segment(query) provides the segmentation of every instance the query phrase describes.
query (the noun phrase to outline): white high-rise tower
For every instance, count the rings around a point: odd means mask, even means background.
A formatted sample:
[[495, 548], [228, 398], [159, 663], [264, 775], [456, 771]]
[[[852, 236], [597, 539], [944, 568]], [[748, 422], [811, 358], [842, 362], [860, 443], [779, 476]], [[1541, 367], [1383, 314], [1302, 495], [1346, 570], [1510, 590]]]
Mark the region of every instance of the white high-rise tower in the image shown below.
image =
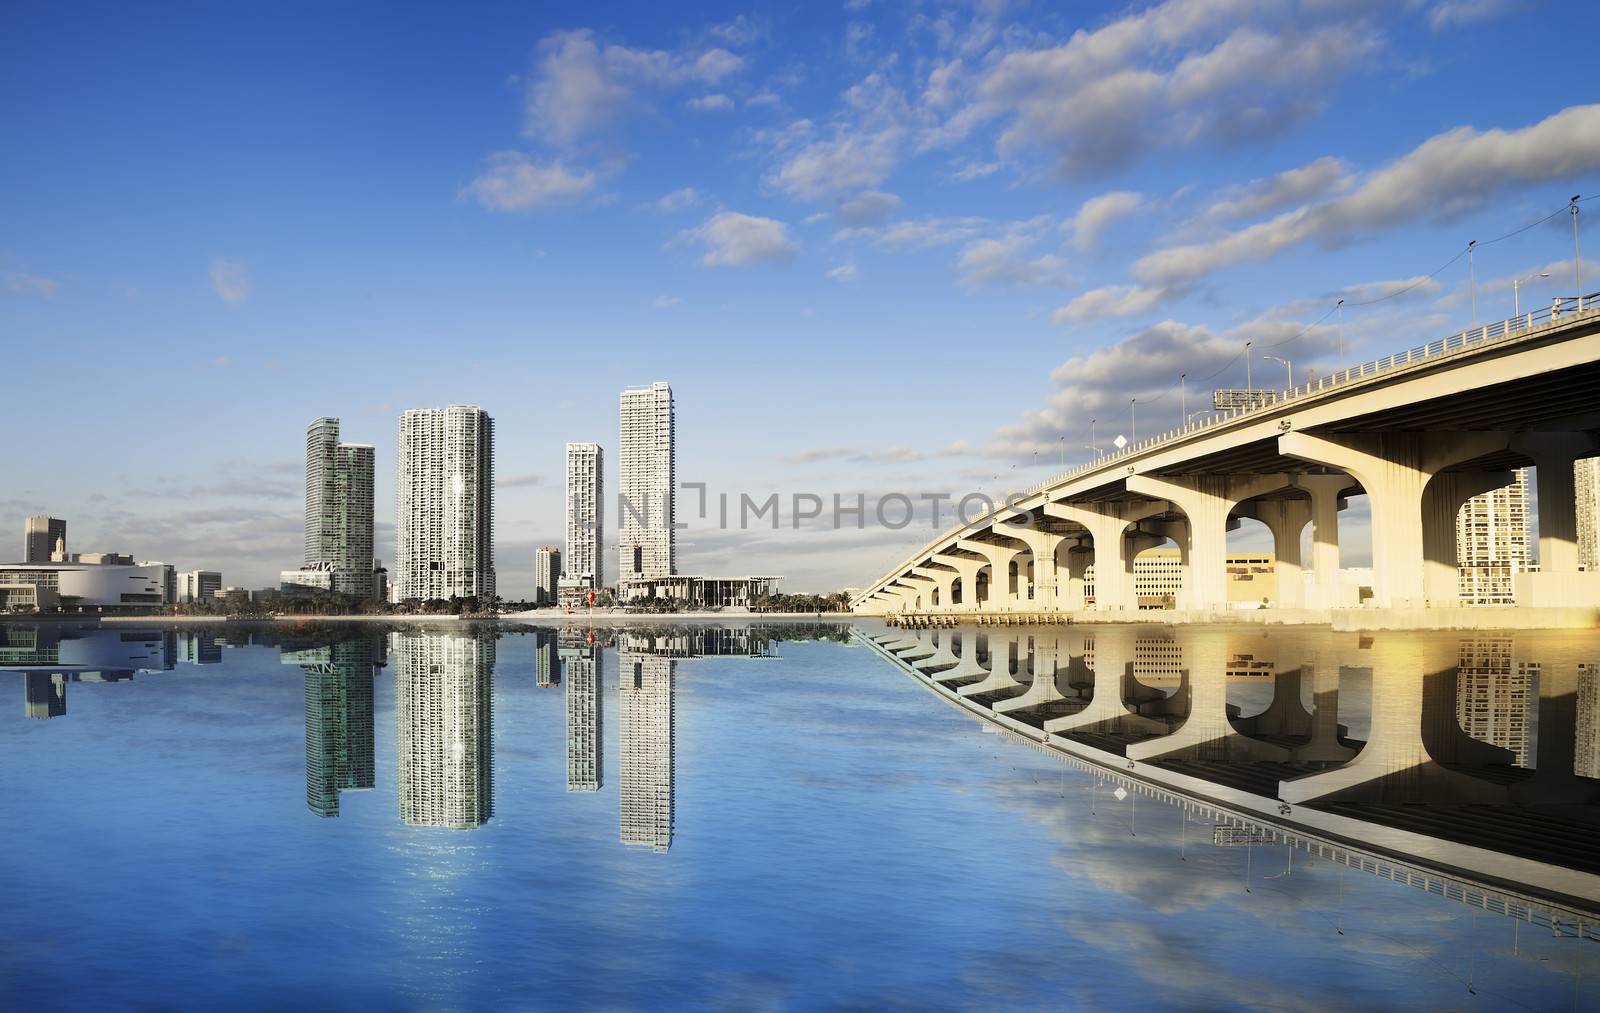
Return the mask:
[[452, 406], [445, 409], [415, 409], [403, 413], [399, 425], [397, 492], [397, 555], [391, 600], [475, 597], [485, 602], [496, 594], [493, 548], [493, 480], [494, 424], [492, 418], [478, 406]]
[[620, 402], [620, 456], [619, 587], [629, 579], [665, 577], [675, 574], [675, 542], [673, 496], [675, 485], [675, 410], [671, 387], [662, 381], [648, 387], [623, 390]]
[[1509, 485], [1471, 498], [1461, 507], [1457, 517], [1457, 545], [1460, 600], [1464, 605], [1513, 604], [1515, 576], [1529, 569], [1527, 517], [1527, 469], [1516, 469], [1514, 480]]
[[1600, 569], [1600, 456], [1578, 459], [1575, 463], [1575, 494], [1580, 564], [1589, 570]]
[[587, 581], [588, 588], [596, 590], [603, 586], [603, 455], [601, 447], [594, 443], [567, 443], [566, 448], [566, 539], [562, 570], [568, 580]]

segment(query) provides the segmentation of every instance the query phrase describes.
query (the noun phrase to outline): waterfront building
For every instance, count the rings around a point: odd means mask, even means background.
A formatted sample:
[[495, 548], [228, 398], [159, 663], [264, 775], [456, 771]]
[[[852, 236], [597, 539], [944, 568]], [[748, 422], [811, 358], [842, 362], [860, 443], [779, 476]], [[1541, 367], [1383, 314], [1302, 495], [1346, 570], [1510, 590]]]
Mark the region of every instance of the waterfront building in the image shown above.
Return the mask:
[[1574, 464], [1579, 561], [1586, 570], [1600, 570], [1600, 457], [1581, 458]]
[[479, 406], [457, 406], [440, 409], [417, 409], [404, 412], [399, 423], [397, 494], [397, 552], [392, 601], [471, 597], [487, 604], [497, 593], [493, 555], [493, 484], [494, 422]]
[[620, 484], [619, 553], [618, 588], [628, 598], [625, 588], [628, 582], [644, 578], [668, 577], [676, 573], [673, 494], [675, 490], [675, 406], [670, 385], [660, 381], [648, 387], [624, 389], [620, 401], [619, 475]]
[[22, 561], [26, 563], [46, 563], [66, 560], [66, 520], [41, 515], [28, 517], [25, 521], [24, 550]]
[[473, 830], [493, 816], [493, 741], [492, 674], [495, 658], [495, 636], [446, 632], [391, 632], [390, 651], [394, 660], [397, 732], [397, 787], [400, 818], [409, 825]]
[[338, 817], [342, 792], [369, 790], [375, 786], [374, 679], [379, 652], [372, 636], [338, 640], [324, 647], [281, 651], [281, 663], [301, 666], [305, 676], [306, 795], [307, 807], [320, 817]]
[[619, 695], [621, 707], [619, 819], [622, 844], [649, 847], [658, 852], [669, 850], [672, 838], [674, 809], [674, 729], [673, 698], [676, 661], [671, 658], [619, 651]]
[[198, 570], [176, 573], [175, 578], [176, 593], [173, 600], [177, 603], [201, 603], [211, 601], [222, 587], [222, 577], [219, 571]]
[[282, 590], [316, 589], [364, 600], [373, 599], [374, 449], [371, 445], [340, 443], [340, 419], [325, 417], [314, 420], [307, 428], [306, 444], [303, 570], [312, 576], [301, 578], [281, 575]]
[[678, 600], [694, 608], [748, 608], [758, 603], [761, 598], [774, 593], [782, 576], [739, 576], [729, 577], [675, 574], [670, 576], [634, 579], [627, 582], [623, 596], [627, 601], [653, 597]]
[[585, 643], [575, 646], [558, 646], [558, 654], [564, 669], [567, 734], [567, 792], [599, 791], [603, 781], [602, 743], [603, 739], [602, 649], [595, 643]]
[[567, 443], [566, 448], [566, 497], [565, 512], [566, 540], [561, 572], [574, 588], [581, 590], [597, 590], [604, 586], [603, 559], [603, 452], [597, 443]]
[[54, 562], [39, 564], [0, 564], [0, 611], [37, 611], [50, 610], [100, 612], [160, 607], [167, 599], [167, 569], [165, 564], [146, 565]]
[[535, 562], [535, 588], [534, 603], [537, 607], [555, 604], [561, 571], [562, 552], [554, 546], [542, 546], [536, 551]]
[[1516, 575], [1529, 569], [1527, 514], [1527, 469], [1517, 469], [1512, 484], [1470, 498], [1457, 514], [1457, 547], [1460, 601], [1464, 605], [1507, 605], [1515, 603], [1514, 587]]

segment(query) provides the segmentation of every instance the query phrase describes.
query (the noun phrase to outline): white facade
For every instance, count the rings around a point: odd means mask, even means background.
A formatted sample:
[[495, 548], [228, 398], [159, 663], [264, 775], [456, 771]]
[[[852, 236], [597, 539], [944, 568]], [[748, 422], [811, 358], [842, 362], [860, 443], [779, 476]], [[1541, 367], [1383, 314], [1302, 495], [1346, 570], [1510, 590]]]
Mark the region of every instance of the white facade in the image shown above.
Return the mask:
[[573, 648], [559, 648], [558, 653], [564, 667], [566, 715], [567, 721], [567, 791], [572, 792], [598, 791], [602, 787], [603, 773], [602, 748], [603, 736], [602, 651], [596, 644]]
[[197, 603], [211, 600], [222, 587], [222, 579], [219, 571], [200, 571], [178, 572], [174, 578], [175, 594], [173, 600], [177, 603]]
[[446, 409], [418, 409], [405, 412], [399, 422], [397, 493], [397, 555], [391, 600], [473, 597], [486, 601], [496, 594], [493, 554], [493, 479], [494, 423], [490, 416], [477, 406], [452, 406]]
[[619, 819], [622, 844], [645, 846], [662, 853], [670, 847], [673, 830], [674, 804], [674, 724], [673, 703], [675, 660], [651, 655], [620, 653], [619, 694], [621, 705]]
[[391, 633], [390, 650], [393, 657], [396, 692], [398, 799], [400, 816], [408, 825], [468, 829], [484, 825], [493, 815], [492, 671], [495, 658], [495, 639], [452, 633]]
[[45, 563], [41, 564], [0, 564], [0, 609], [21, 605], [37, 608], [50, 608], [58, 605], [63, 608], [115, 609], [159, 606], [167, 601], [167, 568], [164, 564], [142, 565], [120, 565], [73, 563]]
[[1574, 464], [1579, 561], [1587, 570], [1600, 570], [1600, 456], [1577, 460]]
[[603, 451], [596, 443], [567, 443], [566, 448], [566, 506], [565, 510], [566, 538], [563, 573], [569, 580], [586, 581], [589, 588], [597, 589], [604, 586], [603, 561]]
[[673, 495], [675, 488], [675, 408], [671, 388], [666, 382], [658, 382], [649, 387], [625, 390], [621, 393], [619, 456], [620, 497], [618, 585], [634, 578], [665, 577], [675, 574], [675, 541]]
[[1529, 569], [1527, 514], [1527, 469], [1517, 469], [1512, 484], [1471, 498], [1461, 508], [1457, 516], [1457, 543], [1460, 599], [1464, 605], [1514, 604], [1514, 578]]
[[551, 546], [542, 546], [535, 553], [535, 605], [549, 605], [555, 603], [558, 585], [562, 568], [562, 558], [560, 550]]

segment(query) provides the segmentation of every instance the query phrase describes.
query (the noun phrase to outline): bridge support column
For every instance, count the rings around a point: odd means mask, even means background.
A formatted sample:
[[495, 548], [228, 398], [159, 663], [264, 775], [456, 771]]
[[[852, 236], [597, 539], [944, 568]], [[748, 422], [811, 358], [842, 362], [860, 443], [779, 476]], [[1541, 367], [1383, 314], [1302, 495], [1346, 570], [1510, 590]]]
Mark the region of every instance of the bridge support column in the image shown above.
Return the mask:
[[1135, 610], [1137, 606], [1131, 575], [1131, 567], [1124, 543], [1124, 536], [1130, 524], [1163, 513], [1167, 508], [1166, 503], [1098, 504], [1094, 506], [1048, 502], [1043, 507], [1046, 516], [1069, 521], [1087, 529], [1092, 540], [1095, 572], [1095, 611]]
[[989, 597], [987, 604], [988, 609], [1008, 609], [1016, 602], [1016, 596], [1012, 589], [1010, 568], [1018, 553], [1016, 549], [964, 538], [957, 541], [957, 548], [983, 556], [990, 568]]
[[1070, 610], [1080, 610], [1085, 608], [1085, 594], [1086, 572], [1092, 557], [1091, 549], [1079, 541], [1066, 550], [1066, 575], [1065, 586], [1061, 590], [1063, 607]]
[[1331, 608], [1355, 604], [1354, 594], [1343, 586], [1340, 562], [1340, 540], [1337, 515], [1341, 504], [1341, 493], [1352, 484], [1352, 479], [1342, 474], [1296, 475], [1296, 486], [1306, 491], [1310, 498], [1312, 532], [1312, 584], [1306, 604], [1316, 608]]
[[1514, 447], [1534, 460], [1539, 524], [1538, 573], [1523, 573], [1514, 578], [1516, 604], [1539, 607], [1600, 606], [1600, 572], [1579, 572], [1574, 463], [1579, 459], [1595, 453], [1598, 440], [1587, 433], [1562, 433], [1543, 432], [1520, 434]]
[[940, 567], [919, 567], [913, 567], [913, 574], [932, 582], [932, 589], [925, 603], [928, 611], [948, 611], [950, 607], [950, 595], [951, 587], [957, 575], [955, 571]]
[[908, 588], [907, 599], [907, 611], [922, 613], [930, 612], [932, 608], [933, 591], [936, 585], [931, 578], [912, 575], [899, 577], [899, 582]]
[[1227, 605], [1226, 534], [1228, 517], [1239, 502], [1290, 484], [1286, 475], [1170, 477], [1135, 475], [1127, 479], [1128, 490], [1143, 495], [1168, 499], [1188, 517], [1190, 557], [1185, 576], [1189, 607], [1198, 609], [1223, 608]]
[[982, 559], [939, 553], [932, 557], [934, 562], [953, 569], [960, 583], [961, 593], [961, 602], [952, 604], [955, 610], [966, 612], [975, 611], [978, 607], [978, 575], [984, 564]]
[[1277, 590], [1274, 605], [1289, 608], [1301, 608], [1305, 603], [1303, 569], [1301, 554], [1301, 534], [1312, 515], [1312, 501], [1307, 498], [1250, 501], [1241, 505], [1235, 513], [1258, 520], [1267, 527], [1273, 538]]
[[1423, 492], [1429, 480], [1446, 468], [1508, 447], [1508, 434], [1487, 431], [1435, 433], [1385, 431], [1317, 436], [1295, 431], [1279, 436], [1279, 450], [1285, 455], [1345, 471], [1359, 482], [1370, 499], [1375, 604], [1380, 607], [1407, 608], [1425, 605]]
[[1457, 520], [1460, 509], [1468, 499], [1509, 484], [1514, 479], [1510, 472], [1454, 472], [1435, 476], [1424, 489], [1422, 498], [1424, 545], [1424, 593], [1429, 607], [1451, 607], [1460, 605], [1457, 533]]
[[1058, 608], [1058, 583], [1056, 551], [1066, 535], [1059, 533], [1005, 523], [995, 525], [994, 533], [1022, 542], [1032, 557], [1032, 601], [1027, 606], [1045, 610], [1054, 610]]

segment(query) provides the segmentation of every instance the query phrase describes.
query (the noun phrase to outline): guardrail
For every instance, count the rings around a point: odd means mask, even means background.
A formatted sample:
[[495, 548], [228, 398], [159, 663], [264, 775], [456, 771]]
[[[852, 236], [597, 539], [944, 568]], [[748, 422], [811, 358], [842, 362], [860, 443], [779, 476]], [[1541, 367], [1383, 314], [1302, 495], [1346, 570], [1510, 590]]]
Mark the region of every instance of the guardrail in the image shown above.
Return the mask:
[[[1217, 429], [1294, 401], [1320, 396], [1382, 375], [1424, 363], [1431, 363], [1496, 344], [1550, 324], [1557, 324], [1600, 314], [1600, 291], [1555, 299], [1548, 307], [1455, 333], [1444, 338], [1347, 368], [1290, 389], [1275, 392], [1254, 404], [1217, 412], [1212, 415], [1101, 455], [1034, 485], [1002, 494], [992, 510], [960, 528], [997, 516], [1011, 498], [1034, 496], [1079, 477], [1174, 441]], [[897, 570], [911, 566], [927, 552], [921, 552], [907, 559]], [[873, 592], [868, 590], [852, 602], [852, 606]], [[870, 585], [876, 590], [881, 579]]]

